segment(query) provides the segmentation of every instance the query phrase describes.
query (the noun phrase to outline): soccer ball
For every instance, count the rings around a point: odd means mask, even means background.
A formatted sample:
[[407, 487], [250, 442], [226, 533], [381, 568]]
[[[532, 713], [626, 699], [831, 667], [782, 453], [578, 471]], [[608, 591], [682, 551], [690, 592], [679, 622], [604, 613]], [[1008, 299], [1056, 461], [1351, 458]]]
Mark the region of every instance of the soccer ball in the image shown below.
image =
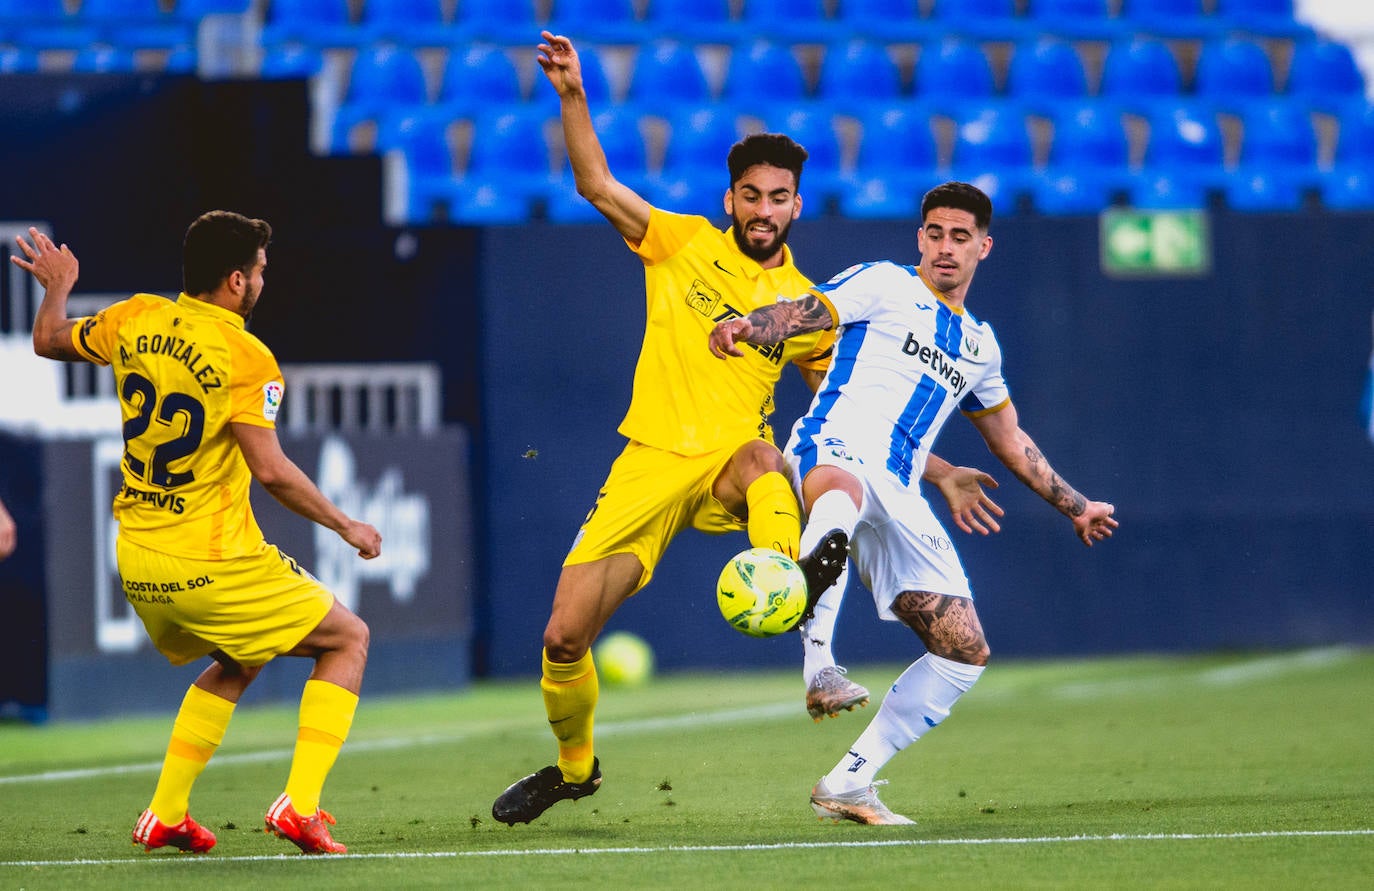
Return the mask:
[[654, 670], [654, 654], [648, 643], [638, 636], [629, 632], [617, 631], [604, 636], [594, 648], [594, 659], [600, 679], [612, 686], [637, 686], [649, 680]]
[[796, 561], [776, 551], [765, 548], [751, 548], [738, 554], [728, 562], [720, 574], [717, 591], [718, 604], [722, 614], [729, 624], [746, 635], [757, 637], [770, 637], [789, 631], [795, 626], [806, 609], [808, 593], [804, 575]]

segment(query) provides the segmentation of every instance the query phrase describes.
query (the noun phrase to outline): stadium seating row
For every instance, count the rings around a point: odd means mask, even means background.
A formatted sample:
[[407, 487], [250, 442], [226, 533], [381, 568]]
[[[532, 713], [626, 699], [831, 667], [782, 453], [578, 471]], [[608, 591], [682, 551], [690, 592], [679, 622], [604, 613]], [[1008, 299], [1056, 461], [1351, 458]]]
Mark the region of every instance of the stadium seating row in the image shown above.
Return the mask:
[[[932, 183], [951, 176], [981, 183], [1003, 206], [1030, 198], [1031, 206], [1048, 213], [1091, 213], [1123, 197], [1137, 207], [1202, 207], [1220, 193], [1233, 208], [1296, 209], [1313, 193], [1329, 207], [1374, 207], [1374, 105], [1355, 101], [1334, 118], [1334, 138], [1325, 137], [1305, 106], [1278, 98], [1248, 107], [1231, 139], [1221, 115], [1204, 105], [1181, 101], [1138, 120], [1115, 104], [1094, 99], [1066, 107], [1044, 120], [1023, 105], [1002, 101], [971, 108], [960, 119], [942, 119], [912, 101], [872, 107], [856, 115], [811, 104], [781, 107], [767, 120], [735, 115], [717, 106], [684, 107], [668, 118], [641, 115], [623, 105], [598, 112], [595, 122], [612, 168], [630, 185], [670, 208], [714, 208], [725, 187], [720, 159], [742, 133], [763, 127], [792, 133], [810, 152], [802, 188], [820, 214], [831, 210], [846, 216], [908, 216], [916, 196]], [[539, 202], [553, 221], [595, 218], [595, 211], [573, 192], [554, 117], [539, 109], [495, 111], [463, 123], [425, 108], [389, 120], [377, 131], [377, 149], [404, 165], [410, 222], [431, 222], [437, 205], [446, 206], [451, 220], [495, 222], [526, 220]]]

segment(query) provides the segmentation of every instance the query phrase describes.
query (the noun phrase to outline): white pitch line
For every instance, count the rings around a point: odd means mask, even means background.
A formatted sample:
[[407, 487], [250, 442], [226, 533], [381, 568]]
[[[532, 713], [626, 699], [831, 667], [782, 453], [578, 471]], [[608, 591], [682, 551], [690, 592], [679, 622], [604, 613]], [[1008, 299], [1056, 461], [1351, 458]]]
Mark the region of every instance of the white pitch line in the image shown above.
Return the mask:
[[958, 846], [1040, 845], [1101, 842], [1132, 842], [1309, 838], [1328, 838], [1374, 836], [1374, 829], [1345, 830], [1287, 830], [1217, 833], [1119, 834], [1029, 837], [914, 839], [820, 842], [795, 842], [733, 845], [699, 845], [587, 848], [509, 849], [475, 851], [403, 852], [331, 855], [323, 857], [307, 857], [299, 855], [205, 856], [165, 855], [99, 859], [0, 861], [0, 867], [103, 866], [126, 864], [214, 864], [256, 862], [290, 862], [315, 864], [347, 860], [385, 860], [547, 856], [551, 857], [624, 854], [745, 853], [784, 850]]

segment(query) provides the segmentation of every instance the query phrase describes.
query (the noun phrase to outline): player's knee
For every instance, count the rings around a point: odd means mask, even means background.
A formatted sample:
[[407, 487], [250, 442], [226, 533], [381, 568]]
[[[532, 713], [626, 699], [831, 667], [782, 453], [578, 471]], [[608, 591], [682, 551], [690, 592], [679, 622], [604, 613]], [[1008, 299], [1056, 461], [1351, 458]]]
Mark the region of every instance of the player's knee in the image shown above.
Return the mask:
[[545, 629], [543, 645], [548, 659], [553, 662], [562, 663], [569, 663], [576, 662], [584, 656], [589, 648], [589, 642], [581, 635], [568, 634], [562, 629], [551, 627]]

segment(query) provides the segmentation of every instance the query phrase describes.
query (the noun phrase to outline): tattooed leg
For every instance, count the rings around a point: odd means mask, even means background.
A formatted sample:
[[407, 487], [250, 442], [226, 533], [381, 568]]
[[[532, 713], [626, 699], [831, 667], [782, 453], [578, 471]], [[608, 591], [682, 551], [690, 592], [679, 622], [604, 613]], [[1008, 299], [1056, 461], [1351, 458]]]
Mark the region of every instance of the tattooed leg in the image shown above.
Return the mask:
[[893, 603], [893, 612], [916, 633], [931, 654], [956, 662], [985, 667], [991, 654], [972, 600], [968, 598], [924, 592], [907, 591], [900, 594]]

